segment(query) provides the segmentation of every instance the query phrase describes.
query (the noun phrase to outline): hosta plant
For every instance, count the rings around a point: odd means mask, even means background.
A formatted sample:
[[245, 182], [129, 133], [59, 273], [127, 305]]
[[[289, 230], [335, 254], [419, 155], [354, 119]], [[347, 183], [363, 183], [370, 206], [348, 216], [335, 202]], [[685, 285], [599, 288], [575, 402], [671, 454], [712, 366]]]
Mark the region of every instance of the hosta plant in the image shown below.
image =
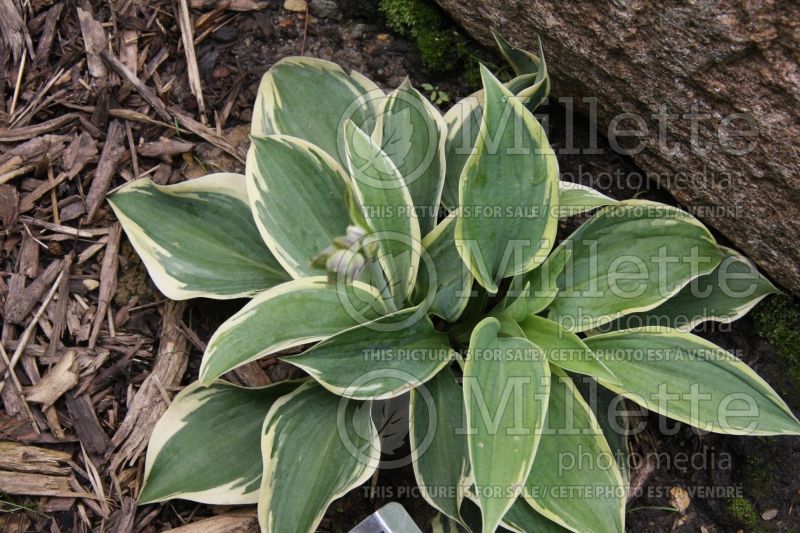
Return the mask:
[[[158, 288], [170, 298], [251, 298], [209, 341], [195, 382], [177, 395], [155, 427], [148, 447], [140, 504], [180, 498], [211, 504], [257, 504], [261, 529], [272, 532], [314, 531], [331, 502], [372, 478], [381, 460], [381, 442], [372, 407], [388, 400], [407, 402], [410, 457], [422, 497], [439, 511], [435, 530], [623, 532], [627, 473], [617, 462], [618, 439], [601, 411], [596, 415], [577, 386], [590, 377], [605, 391], [702, 430], [738, 435], [798, 434], [800, 424], [774, 390], [733, 354], [690, 332], [703, 321], [734, 321], [775, 288], [740, 254], [719, 244], [701, 222], [675, 207], [642, 200], [617, 202], [589, 188], [559, 180], [557, 160], [533, 112], [550, 91], [544, 58], [515, 48], [498, 36], [498, 44], [517, 75], [504, 83], [482, 68], [483, 90], [459, 102], [444, 115], [407, 82], [388, 94], [361, 75], [317, 59], [288, 57], [265, 73], [256, 101], [245, 175], [221, 173], [165, 187], [144, 179], [128, 184], [109, 200]], [[231, 370], [266, 357], [295, 366], [292, 379], [251, 389], [224, 380]], [[560, 221], [595, 212], [571, 235], [556, 237]], [[573, 468], [564, 468], [568, 456], [593, 459]]]

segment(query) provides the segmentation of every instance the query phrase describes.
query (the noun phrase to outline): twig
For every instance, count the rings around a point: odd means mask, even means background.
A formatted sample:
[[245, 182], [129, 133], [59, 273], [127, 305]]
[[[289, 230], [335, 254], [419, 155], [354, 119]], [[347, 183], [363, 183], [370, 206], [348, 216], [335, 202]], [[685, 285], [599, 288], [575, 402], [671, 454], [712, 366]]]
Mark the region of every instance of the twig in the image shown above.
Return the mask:
[[59, 233], [76, 237], [90, 239], [109, 234], [110, 228], [80, 229], [52, 223], [41, 220], [28, 216], [20, 216], [19, 220], [23, 223], [50, 230]]
[[201, 120], [204, 124], [207, 123], [206, 109], [202, 91], [202, 87], [194, 44], [194, 39], [187, 0], [178, 0], [178, 21], [181, 32], [182, 40], [187, 63], [187, 71], [190, 88], [197, 101]]
[[15, 86], [11, 104], [10, 109], [10, 116], [13, 116], [15, 112], [24, 73], [26, 65], [27, 58], [27, 54], [23, 53], [21, 57], [19, 70]]

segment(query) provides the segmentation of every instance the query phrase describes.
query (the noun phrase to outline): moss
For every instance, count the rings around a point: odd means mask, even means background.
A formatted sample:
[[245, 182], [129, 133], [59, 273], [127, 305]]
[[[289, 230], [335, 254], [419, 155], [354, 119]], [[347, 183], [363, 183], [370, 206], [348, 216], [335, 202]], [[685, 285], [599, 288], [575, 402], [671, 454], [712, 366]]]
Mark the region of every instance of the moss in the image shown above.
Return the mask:
[[795, 383], [800, 383], [800, 305], [796, 304], [791, 297], [784, 295], [777, 295], [771, 297], [755, 309], [754, 314], [755, 328], [758, 335], [764, 338], [774, 346], [780, 359], [788, 366], [789, 373]]
[[755, 525], [757, 517], [753, 504], [745, 498], [738, 497], [731, 500], [728, 505], [728, 512], [730, 519], [738, 525], [753, 528]]
[[460, 65], [463, 59], [458, 42], [465, 39], [458, 31], [453, 28], [438, 6], [429, 0], [381, 0], [379, 6], [381, 12], [385, 15], [388, 26], [399, 34], [410, 37], [414, 40], [424, 66], [431, 71], [440, 72], [451, 70]]
[[[742, 479], [746, 493], [758, 501], [773, 499], [773, 485], [772, 481], [779, 475], [775, 464], [768, 461], [769, 454], [762, 455], [748, 454], [744, 465]], [[767, 438], [757, 438], [767, 451], [772, 448], [772, 442]]]

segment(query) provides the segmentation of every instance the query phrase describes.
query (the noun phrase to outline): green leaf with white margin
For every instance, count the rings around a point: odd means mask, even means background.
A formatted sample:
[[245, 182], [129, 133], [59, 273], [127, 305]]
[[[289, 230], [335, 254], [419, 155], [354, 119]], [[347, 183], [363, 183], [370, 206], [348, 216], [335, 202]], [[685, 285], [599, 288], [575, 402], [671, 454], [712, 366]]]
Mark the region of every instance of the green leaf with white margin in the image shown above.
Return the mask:
[[287, 136], [252, 137], [247, 159], [246, 175], [250, 203], [257, 226], [269, 248], [287, 272], [295, 278], [324, 274], [324, 270], [312, 266], [311, 259], [332, 243], [333, 239], [344, 234], [349, 223], [349, 215], [345, 201], [349, 178], [342, 167], [330, 156], [319, 148], [301, 139]]
[[518, 497], [503, 518], [502, 523], [506, 528], [518, 533], [565, 533], [571, 531], [564, 528], [558, 524], [546, 518], [534, 509], [533, 509], [522, 497]]
[[438, 211], [444, 180], [445, 165], [444, 146], [447, 133], [447, 127], [439, 111], [406, 79], [399, 87], [383, 100], [383, 105], [379, 113], [373, 137], [374, 141], [393, 162], [405, 182], [416, 210], [422, 236], [427, 235], [436, 225]]
[[110, 196], [108, 200], [134, 248], [138, 253], [159, 290], [171, 299], [182, 300], [197, 297], [224, 299], [248, 297], [290, 279], [262, 241], [249, 208], [244, 175], [221, 173], [209, 175], [173, 185], [159, 186], [147, 178], [132, 182]]
[[[558, 219], [555, 212], [558, 204], [558, 164], [543, 130], [534, 116], [482, 65], [485, 95], [484, 112], [475, 152], [468, 160], [460, 177], [459, 198], [461, 207], [456, 225], [456, 242], [461, 256], [478, 282], [491, 293], [497, 293], [499, 279], [532, 270], [545, 260], [554, 243]], [[483, 208], [499, 209], [503, 216], [481, 216]]]
[[609, 368], [595, 356], [585, 343], [576, 334], [561, 329], [557, 323], [536, 315], [528, 315], [519, 324], [526, 338], [542, 349], [549, 362], [565, 370], [598, 378], [611, 383], [619, 383]]
[[139, 497], [140, 504], [179, 498], [215, 505], [229, 505], [252, 504], [257, 502], [262, 472], [260, 441], [261, 430], [266, 414], [275, 401], [295, 390], [300, 381], [288, 381], [257, 388], [244, 388], [217, 380], [207, 387], [194, 383], [182, 390], [175, 398], [155, 426], [149, 442], [145, 465], [144, 485]]
[[575, 183], [561, 180], [559, 183], [559, 218], [565, 218], [584, 213], [598, 207], [603, 207], [611, 205], [617, 205], [619, 202], [599, 192], [592, 188]]
[[261, 530], [273, 533], [308, 531], [316, 530], [330, 503], [368, 480], [379, 463], [380, 438], [370, 416], [370, 402], [342, 401], [311, 380], [292, 393], [275, 402], [264, 420], [261, 444], [264, 468], [258, 503], [258, 516]]
[[382, 299], [377, 290], [363, 283], [355, 281], [345, 287], [327, 283], [327, 278], [323, 276], [294, 280], [265, 291], [257, 296], [232, 317], [223, 323], [209, 341], [200, 366], [199, 379], [204, 384], [208, 384], [225, 373], [249, 362], [286, 349], [325, 339], [345, 330], [378, 318], [386, 312]]
[[539, 48], [540, 52], [538, 56], [530, 52], [517, 47], [513, 45], [502, 36], [495, 28], [491, 28], [491, 32], [503, 56], [512, 67], [517, 75], [534, 74], [542, 73], [546, 77], [546, 68], [542, 68], [542, 64], [541, 43], [539, 39]]
[[[452, 213], [459, 205], [459, 182], [461, 173], [469, 157], [474, 151], [483, 113], [484, 91], [481, 89], [458, 101], [445, 113], [444, 118], [447, 134], [445, 145], [445, 155], [446, 163], [445, 180], [442, 195], [442, 204]], [[542, 98], [537, 99], [537, 91], [541, 89], [544, 84], [538, 83], [538, 74], [524, 74], [514, 78], [505, 84], [508, 89], [521, 100], [524, 105], [532, 112], [542, 103]]]
[[520, 322], [528, 315], [540, 313], [550, 305], [558, 292], [557, 280], [571, 256], [571, 249], [563, 245], [559, 245], [550, 255], [544, 263], [534, 270], [514, 278], [505, 299], [506, 313]]
[[579, 332], [598, 327], [623, 315], [652, 309], [670, 298], [696, 277], [712, 272], [719, 264], [722, 254], [710, 232], [696, 219], [687, 213], [671, 206], [643, 200], [627, 200], [616, 206], [606, 207], [579, 228], [560, 245], [572, 248], [571, 259], [557, 281], [559, 290], [549, 308], [548, 318], [557, 322], [564, 329]]
[[466, 434], [458, 429], [464, 427], [465, 415], [462, 391], [450, 369], [445, 368], [424, 385], [411, 391], [410, 398], [410, 443], [415, 477], [424, 499], [435, 508], [456, 520], [460, 520], [459, 510], [464, 497], [464, 487], [469, 472]]
[[603, 386], [655, 412], [704, 430], [718, 433], [742, 435], [761, 435], [800, 434], [800, 424], [789, 408], [772, 388], [748, 366], [729, 352], [698, 336], [674, 329], [649, 327], [626, 330], [588, 337], [585, 341], [599, 359], [604, 361], [623, 385], [619, 386], [601, 381]]
[[475, 150], [475, 145], [480, 127], [483, 111], [482, 107], [483, 91], [481, 90], [463, 98], [457, 102], [445, 113], [444, 118], [447, 129], [447, 135], [445, 145], [445, 156], [446, 160], [445, 179], [441, 202], [451, 212], [456, 210], [459, 205], [459, 182], [461, 173], [469, 157]]
[[493, 532], [520, 493], [513, 488], [522, 486], [527, 478], [536, 455], [546, 415], [550, 381], [550, 370], [540, 349], [524, 338], [499, 338], [500, 324], [495, 318], [487, 318], [476, 326], [471, 337], [467, 360], [464, 366], [463, 390], [468, 426], [468, 443], [470, 464], [483, 519], [483, 533]]
[[[419, 268], [415, 290], [416, 301], [427, 301], [423, 305], [430, 305], [428, 312], [440, 317], [449, 322], [454, 322], [460, 317], [469, 301], [473, 278], [461, 260], [455, 245], [454, 236], [456, 213], [452, 213], [437, 226], [422, 241], [423, 256]], [[429, 294], [433, 292], [433, 301], [428, 304]], [[433, 288], [430, 282], [435, 279]]]
[[[525, 500], [537, 511], [549, 519], [573, 531], [591, 531], [595, 533], [624, 533], [626, 488], [614, 456], [590, 408], [585, 402], [566, 373], [556, 367], [551, 367], [552, 379], [547, 420], [530, 475], [525, 488]], [[571, 491], [566, 495], [558, 491], [558, 486], [585, 490]], [[578, 463], [584, 457], [591, 457], [590, 463]], [[571, 458], [572, 463], [564, 463]]]
[[633, 327], [652, 326], [670, 327], [686, 331], [690, 331], [699, 324], [711, 320], [726, 323], [733, 322], [746, 314], [767, 295], [781, 292], [770, 281], [760, 274], [754, 264], [741, 254], [730, 248], [720, 246], [725, 256], [715, 271], [709, 274], [696, 278], [673, 297], [657, 307], [647, 312], [627, 315], [618, 319], [618, 326], [614, 329], [629, 329]]
[[349, 121], [345, 126], [346, 133], [348, 166], [355, 195], [379, 248], [379, 261], [384, 270], [396, 305], [400, 309], [413, 290], [421, 253], [421, 237], [419, 224], [409, 190], [392, 161], [370, 137]]
[[305, 371], [329, 390], [335, 394], [359, 400], [392, 398], [426, 382], [456, 357], [456, 353], [450, 348], [447, 336], [435, 330], [432, 321], [417, 308], [408, 308], [359, 326], [354, 327], [329, 338], [301, 354], [281, 358]]
[[283, 134], [301, 138], [321, 148], [346, 168], [344, 145], [344, 123], [349, 119], [360, 127], [371, 128], [375, 112], [372, 100], [383, 98], [383, 91], [371, 92], [362, 77], [349, 76], [337, 65], [331, 62], [307, 57], [290, 57], [278, 61], [263, 75], [259, 88], [253, 113], [251, 134], [260, 137], [276, 134]]

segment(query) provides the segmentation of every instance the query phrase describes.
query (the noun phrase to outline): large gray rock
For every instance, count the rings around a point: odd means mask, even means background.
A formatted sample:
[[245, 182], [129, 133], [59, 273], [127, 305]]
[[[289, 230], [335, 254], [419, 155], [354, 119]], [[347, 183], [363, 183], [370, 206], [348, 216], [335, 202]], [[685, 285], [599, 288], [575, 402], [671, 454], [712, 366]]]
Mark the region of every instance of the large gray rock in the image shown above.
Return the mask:
[[[641, 141], [642, 147], [631, 154], [636, 163], [700, 218], [729, 238], [779, 283], [800, 295], [800, 109], [800, 4], [796, 0], [754, 1], [744, 0], [651, 2], [644, 0], [620, 0], [600, 2], [573, 2], [538, 0], [437, 0], [469, 33], [486, 45], [493, 45], [489, 27], [495, 27], [514, 44], [536, 51], [536, 33], [541, 36], [555, 96], [575, 98], [576, 108], [591, 109], [583, 97], [595, 97], [601, 133], [609, 134], [609, 128], [646, 130], [641, 138], [619, 137], [619, 144], [629, 148]], [[659, 143], [659, 130], [665, 133], [666, 143]], [[633, 119], [620, 114], [633, 113], [641, 118]]]

